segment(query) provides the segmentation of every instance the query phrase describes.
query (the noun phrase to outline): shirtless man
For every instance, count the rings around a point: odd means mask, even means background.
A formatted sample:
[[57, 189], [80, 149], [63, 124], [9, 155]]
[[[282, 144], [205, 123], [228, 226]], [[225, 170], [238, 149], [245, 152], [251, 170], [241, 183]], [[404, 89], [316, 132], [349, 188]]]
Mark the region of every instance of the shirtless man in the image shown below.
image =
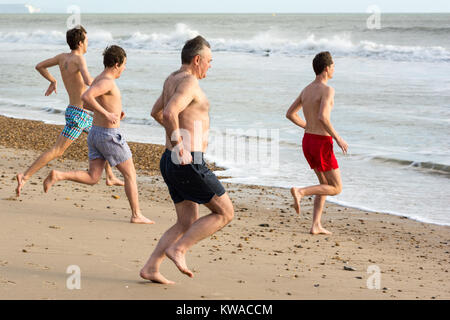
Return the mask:
[[[17, 182], [16, 195], [20, 196], [21, 190], [27, 181], [34, 174], [51, 161], [63, 155], [66, 149], [80, 136], [82, 132], [89, 132], [92, 122], [92, 118], [83, 108], [81, 97], [87, 86], [91, 85], [93, 79], [89, 74], [84, 56], [87, 51], [88, 44], [88, 40], [85, 29], [80, 26], [67, 31], [66, 38], [71, 51], [70, 53], [62, 53], [54, 57], [41, 62], [36, 66], [36, 70], [46, 79], [51, 82], [44, 96], [50, 96], [53, 92], [57, 93], [57, 81], [49, 72], [47, 68], [57, 65], [59, 66], [62, 78], [69, 97], [69, 105], [65, 111], [66, 125], [52, 148], [40, 155], [28, 169], [24, 173], [20, 173], [16, 175]], [[106, 185], [123, 185], [124, 183], [115, 177], [109, 165], [105, 165]]]
[[150, 224], [155, 223], [142, 215], [139, 207], [136, 174], [131, 152], [120, 129], [120, 121], [125, 115], [122, 111], [121, 93], [114, 80], [120, 77], [126, 66], [126, 52], [121, 48], [114, 45], [105, 49], [103, 62], [105, 67], [104, 71], [96, 77], [91, 86], [81, 97], [85, 104], [85, 108], [94, 112], [93, 123], [87, 139], [89, 151], [89, 171], [63, 172], [52, 170], [44, 182], [44, 191], [47, 192], [56, 181], [67, 180], [92, 185], [98, 182], [107, 161], [121, 172], [124, 177], [126, 194], [128, 198], [132, 212], [131, 223]]
[[[306, 196], [315, 195], [313, 221], [310, 234], [332, 234], [321, 226], [321, 217], [326, 196], [333, 196], [339, 194], [342, 189], [342, 184], [338, 164], [333, 152], [333, 138], [345, 154], [347, 153], [348, 145], [338, 134], [333, 127], [330, 120], [330, 116], [334, 101], [334, 89], [327, 85], [328, 80], [332, 79], [334, 71], [334, 63], [329, 52], [321, 52], [314, 57], [313, 64], [313, 68], [317, 78], [305, 88], [291, 106], [287, 112], [286, 117], [298, 126], [305, 129], [302, 145], [303, 153], [310, 166], [315, 172], [318, 178], [320, 184], [318, 185], [301, 188], [291, 188], [291, 193], [294, 199], [294, 206], [297, 213], [300, 214], [300, 203], [302, 198]], [[302, 107], [306, 122], [297, 113]]]
[[[211, 235], [226, 226], [234, 217], [234, 211], [232, 203], [224, 188], [213, 173], [206, 166], [203, 156], [207, 148], [209, 125], [209, 102], [199, 85], [199, 79], [205, 78], [212, 59], [210, 45], [203, 37], [199, 36], [186, 42], [182, 52], [182, 65], [180, 69], [169, 75], [164, 84], [162, 93], [154, 105], [151, 113], [152, 117], [166, 129], [166, 150], [161, 159], [160, 164], [161, 173], [168, 187], [170, 195], [174, 203], [178, 221], [164, 233], [150, 257], [140, 273], [142, 278], [158, 283], [169, 284], [175, 283], [165, 278], [159, 271], [160, 265], [166, 256], [173, 261], [180, 271], [192, 278], [194, 274], [188, 269], [185, 259], [185, 255], [188, 249], [201, 240]], [[211, 210], [210, 214], [199, 219], [199, 204], [203, 204]]]

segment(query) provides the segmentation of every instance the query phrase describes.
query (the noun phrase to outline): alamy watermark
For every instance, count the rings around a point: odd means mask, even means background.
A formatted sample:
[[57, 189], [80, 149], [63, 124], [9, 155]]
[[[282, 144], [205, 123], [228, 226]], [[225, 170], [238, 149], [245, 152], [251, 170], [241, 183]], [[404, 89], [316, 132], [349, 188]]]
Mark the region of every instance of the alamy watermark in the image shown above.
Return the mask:
[[67, 19], [66, 21], [67, 29], [72, 29], [81, 25], [81, 10], [79, 6], [75, 5], [72, 5], [67, 8], [67, 13], [69, 13], [71, 14]]
[[66, 279], [66, 285], [67, 289], [72, 290], [76, 289], [79, 290], [81, 289], [81, 270], [79, 266], [77, 265], [71, 265], [67, 267], [66, 272], [66, 273], [71, 275]]
[[[178, 143], [173, 149], [171, 157], [173, 163], [178, 164], [182, 163], [179, 153], [182, 146], [184, 152], [198, 151], [203, 150], [204, 143], [208, 140], [208, 155], [213, 159], [220, 159], [225, 163], [237, 163], [241, 165], [252, 165], [263, 170], [268, 169], [279, 170], [279, 151], [280, 137], [278, 129], [227, 129], [221, 133], [216, 131], [212, 133], [208, 130], [203, 130], [202, 121], [194, 121], [193, 137], [190, 131], [183, 129], [176, 130], [171, 137], [172, 141], [177, 142], [181, 136], [182, 143]], [[203, 160], [194, 153], [193, 164], [201, 164]]]
[[366, 282], [368, 290], [369, 289], [375, 289], [379, 290], [381, 287], [381, 270], [379, 266], [375, 265], [370, 265], [367, 270], [367, 273], [370, 274]]
[[380, 8], [376, 5], [370, 5], [366, 10], [367, 13], [371, 13], [366, 22], [367, 28], [370, 29], [381, 29], [381, 12]]

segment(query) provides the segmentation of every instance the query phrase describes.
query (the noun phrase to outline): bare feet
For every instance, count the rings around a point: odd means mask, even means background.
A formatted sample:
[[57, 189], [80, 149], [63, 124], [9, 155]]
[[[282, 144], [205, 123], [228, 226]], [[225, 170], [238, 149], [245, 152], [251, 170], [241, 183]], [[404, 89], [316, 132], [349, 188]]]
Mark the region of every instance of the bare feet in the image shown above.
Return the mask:
[[16, 175], [17, 183], [18, 184], [16, 190], [16, 196], [19, 197], [22, 188], [25, 184], [26, 183], [26, 179], [25, 179], [23, 174], [21, 173], [20, 173]]
[[310, 231], [311, 234], [316, 235], [321, 234], [330, 235], [333, 233], [320, 226], [313, 226]]
[[124, 181], [121, 180], [114, 176], [115, 177], [111, 177], [113, 178], [106, 177], [106, 185], [109, 186], [125, 186]]
[[134, 216], [131, 217], [130, 223], [143, 224], [154, 224], [155, 222], [147, 218], [141, 214], [140, 215]]
[[44, 192], [47, 193], [51, 186], [56, 182], [57, 182], [57, 175], [55, 170], [52, 170], [44, 181], [43, 184]]
[[179, 270], [183, 273], [187, 275], [192, 278], [194, 277], [193, 273], [189, 270], [186, 264], [185, 259], [185, 255], [180, 251], [178, 251], [170, 247], [165, 251], [166, 256], [173, 261]]
[[144, 267], [140, 272], [141, 279], [142, 278], [146, 280], [149, 280], [156, 283], [165, 284], [175, 284], [175, 282], [169, 280], [164, 277], [160, 272], [156, 272], [147, 270], [143, 270], [146, 268]]
[[295, 188], [293, 188], [295, 187], [291, 188], [291, 193], [294, 199], [294, 207], [298, 215], [299, 213], [300, 215], [300, 202], [302, 198], [302, 196], [299, 191]]

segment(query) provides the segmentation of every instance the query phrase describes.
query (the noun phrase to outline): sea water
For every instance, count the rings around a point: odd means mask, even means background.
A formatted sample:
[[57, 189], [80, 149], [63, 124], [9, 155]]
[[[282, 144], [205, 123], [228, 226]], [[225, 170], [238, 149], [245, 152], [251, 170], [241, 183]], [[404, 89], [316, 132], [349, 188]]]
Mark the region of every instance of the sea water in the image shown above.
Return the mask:
[[[216, 15], [86, 14], [81, 16], [81, 24], [88, 30], [89, 48], [86, 57], [90, 73], [95, 76], [102, 71], [102, 51], [107, 45], [118, 44], [128, 52], [127, 68], [117, 83], [121, 89], [124, 109], [127, 116], [121, 125], [129, 141], [164, 144], [164, 131], [150, 116], [151, 108], [160, 94], [165, 77], [180, 67], [180, 51], [185, 41], [201, 33], [210, 43], [213, 54], [213, 62], [207, 78], [200, 82], [211, 103], [210, 143], [206, 158], [226, 168], [220, 175], [230, 177], [224, 181], [280, 187], [305, 186], [317, 183], [317, 178], [304, 159], [301, 149], [303, 131], [285, 118], [286, 111], [302, 89], [314, 79], [312, 60], [315, 54], [324, 50], [330, 51], [335, 61], [335, 76], [328, 83], [336, 89], [335, 104], [331, 117], [335, 129], [349, 143], [349, 153], [345, 157], [335, 142], [334, 149], [340, 166], [343, 183], [342, 194], [327, 199], [348, 206], [406, 216], [424, 222], [450, 226], [450, 36], [450, 14], [382, 14], [380, 29], [370, 29], [367, 24], [368, 14], [292, 14]], [[57, 67], [49, 70], [59, 80], [58, 95], [43, 96], [49, 84], [33, 68], [38, 62], [68, 50], [65, 40], [68, 15], [0, 15], [0, 114], [60, 124], [64, 124], [64, 110], [68, 102]], [[269, 149], [275, 147], [269, 158], [260, 155], [255, 159], [252, 148]]]

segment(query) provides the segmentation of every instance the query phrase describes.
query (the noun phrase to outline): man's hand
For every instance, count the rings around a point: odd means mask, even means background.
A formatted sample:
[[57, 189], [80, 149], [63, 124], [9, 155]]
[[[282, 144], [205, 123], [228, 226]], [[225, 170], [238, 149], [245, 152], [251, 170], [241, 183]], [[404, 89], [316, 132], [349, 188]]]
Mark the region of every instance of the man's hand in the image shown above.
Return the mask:
[[[184, 149], [182, 141], [175, 146], [174, 147], [172, 152], [174, 152], [176, 156], [176, 160], [177, 163], [175, 164], [186, 165], [192, 163], [193, 160], [192, 157], [191, 153], [185, 149]], [[171, 158], [174, 160], [175, 160], [175, 159]]]
[[124, 112], [122, 110], [120, 120], [123, 120], [125, 117], [126, 116]]
[[342, 150], [345, 156], [347, 154], [348, 146], [348, 144], [340, 137], [339, 136], [337, 140], [336, 138], [336, 141], [339, 146]]
[[105, 115], [106, 119], [113, 124], [116, 124], [119, 120], [119, 116], [117, 114], [113, 113], [111, 113], [107, 112]]
[[45, 96], [47, 96], [51, 95], [54, 90], [55, 94], [57, 94], [57, 85], [56, 80], [55, 82], [51, 82], [45, 94]]

